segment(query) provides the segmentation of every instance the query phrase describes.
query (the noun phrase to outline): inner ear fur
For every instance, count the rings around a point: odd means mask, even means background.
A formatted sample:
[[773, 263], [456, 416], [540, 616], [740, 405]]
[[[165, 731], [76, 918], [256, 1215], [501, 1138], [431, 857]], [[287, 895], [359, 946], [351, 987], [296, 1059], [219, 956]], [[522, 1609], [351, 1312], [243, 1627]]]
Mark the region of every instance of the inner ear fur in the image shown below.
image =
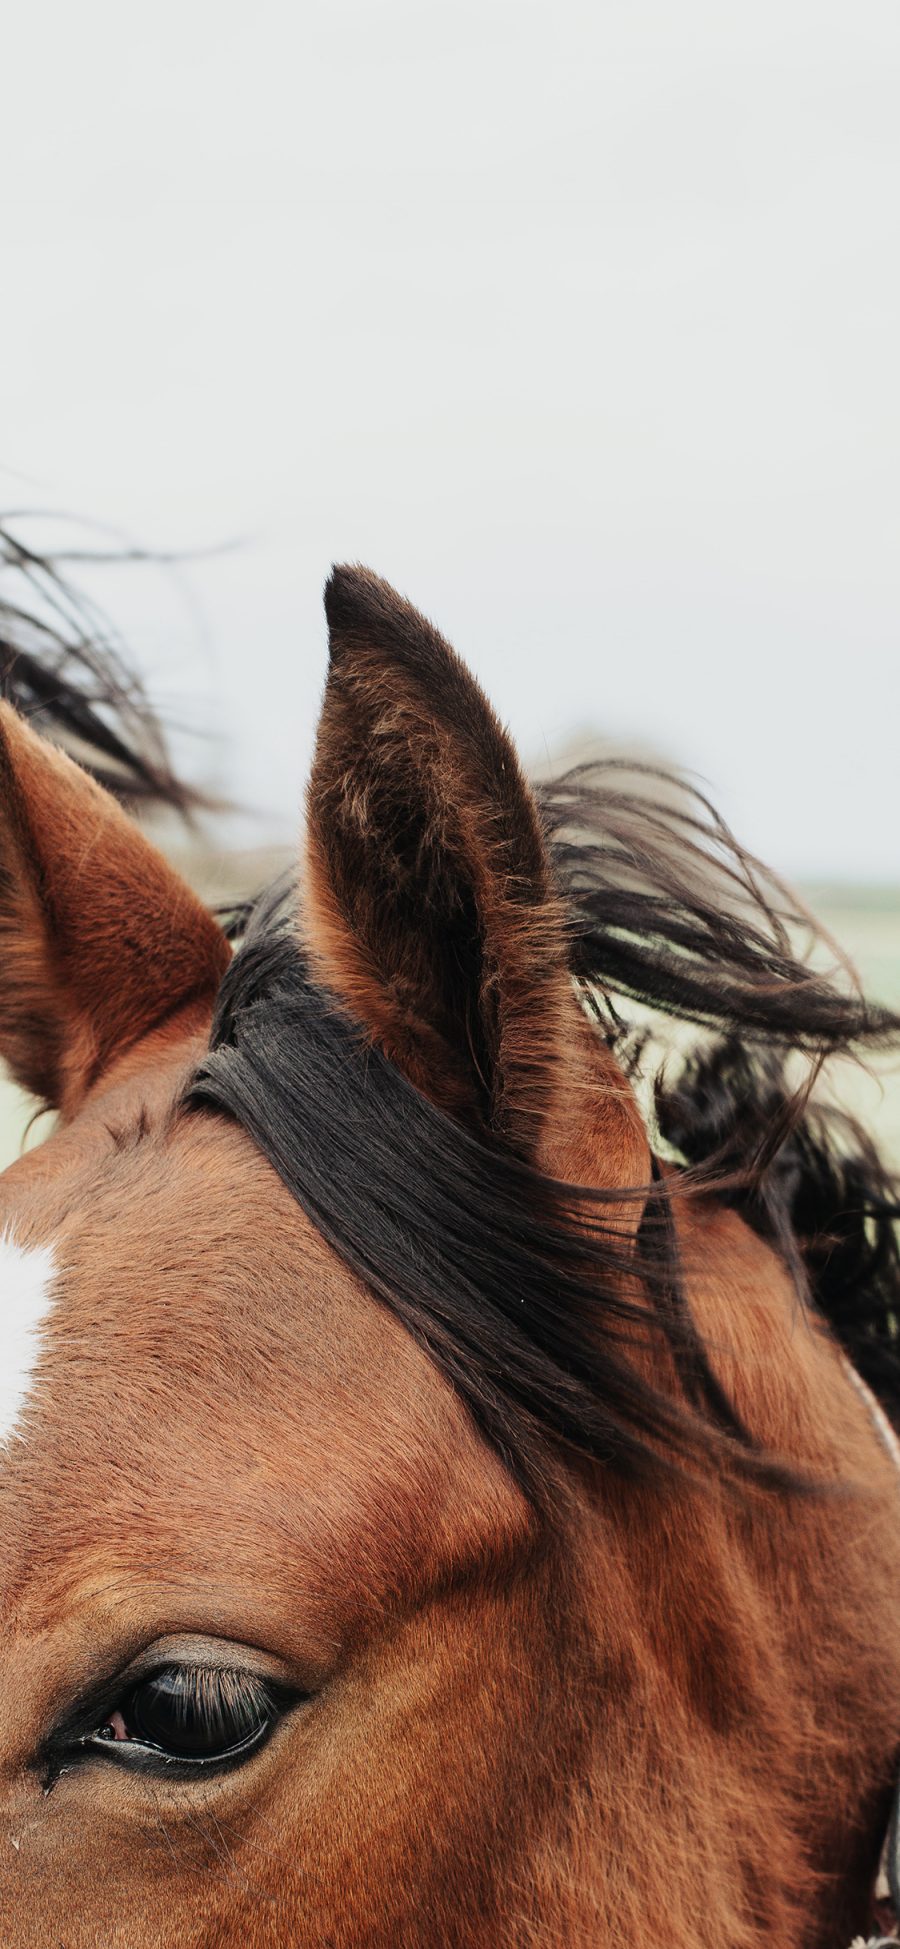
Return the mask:
[[510, 740], [473, 677], [434, 628], [387, 585], [362, 568], [338, 568], [325, 589], [331, 658], [308, 798], [305, 932], [316, 975], [423, 1092], [466, 1121], [489, 1127], [520, 1155], [534, 1156], [545, 1121], [553, 1115], [577, 1009], [569, 978], [565, 931], [536, 804]]
[[214, 995], [231, 952], [224, 935], [198, 898], [108, 794], [62, 753], [37, 736], [8, 704], [0, 704], [0, 1053], [22, 1086], [69, 1115], [112, 1061], [177, 1010]]

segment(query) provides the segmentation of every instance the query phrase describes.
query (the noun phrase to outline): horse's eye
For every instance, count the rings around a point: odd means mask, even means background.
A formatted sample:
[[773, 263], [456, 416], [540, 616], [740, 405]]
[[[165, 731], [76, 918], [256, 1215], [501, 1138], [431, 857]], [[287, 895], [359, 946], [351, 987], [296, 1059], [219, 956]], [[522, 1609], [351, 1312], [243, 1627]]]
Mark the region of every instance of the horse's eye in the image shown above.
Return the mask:
[[104, 1747], [115, 1760], [193, 1767], [236, 1762], [262, 1744], [283, 1710], [284, 1702], [277, 1687], [254, 1673], [169, 1664], [134, 1685], [85, 1744]]

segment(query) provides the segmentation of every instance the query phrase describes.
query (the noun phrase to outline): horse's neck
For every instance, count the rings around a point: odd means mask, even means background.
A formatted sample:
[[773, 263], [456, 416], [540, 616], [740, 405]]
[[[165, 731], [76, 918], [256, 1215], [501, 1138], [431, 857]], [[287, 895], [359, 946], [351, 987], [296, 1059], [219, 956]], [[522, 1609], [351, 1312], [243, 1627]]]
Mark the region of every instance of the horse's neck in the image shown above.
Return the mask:
[[[805, 1316], [779, 1260], [732, 1213], [685, 1206], [678, 1223], [692, 1309], [737, 1408], [758, 1441], [808, 1471], [855, 1485], [855, 1493], [785, 1495], [634, 1485], [603, 1478], [591, 1517], [587, 1501], [577, 1522], [583, 1615], [595, 1621], [596, 1721], [591, 1782], [572, 1821], [573, 1846], [591, 1818], [602, 1827], [604, 1927], [622, 1944], [646, 1940], [659, 1927], [673, 1949], [728, 1943], [730, 1949], [795, 1949], [802, 1942], [841, 1949], [868, 1923], [866, 1911], [900, 1735], [900, 1487], [893, 1464], [832, 1340]], [[619, 1881], [616, 1860], [630, 1864]]]
[[[554, 1921], [545, 1939], [641, 1944], [659, 1932], [672, 1949], [842, 1948], [868, 1924], [867, 1907], [900, 1735], [900, 1485], [835, 1342], [805, 1311], [779, 1258], [732, 1212], [675, 1194], [672, 1201], [688, 1302], [719, 1377], [757, 1443], [802, 1469], [854, 1490], [815, 1495], [627, 1483], [602, 1470], [573, 1491], [567, 1562], [547, 1587], [557, 1673], [558, 1794], [517, 1872], [534, 1891], [535, 1912]], [[573, 1048], [574, 1087], [541, 1162], [557, 1178], [600, 1186], [648, 1186], [650, 1147], [631, 1092], [613, 1057], [585, 1025]], [[636, 1228], [645, 1200], [616, 1209]], [[670, 1364], [662, 1353], [653, 1378], [674, 1385]], [[520, 1915], [509, 1941], [532, 1940]]]

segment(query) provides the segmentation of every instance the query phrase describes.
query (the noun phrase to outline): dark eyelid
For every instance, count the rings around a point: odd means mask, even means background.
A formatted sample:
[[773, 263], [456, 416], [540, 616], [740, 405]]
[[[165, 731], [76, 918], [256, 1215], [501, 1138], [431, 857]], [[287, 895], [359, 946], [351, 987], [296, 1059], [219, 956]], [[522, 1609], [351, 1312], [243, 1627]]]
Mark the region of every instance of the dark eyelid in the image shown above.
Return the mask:
[[[246, 1739], [220, 1755], [208, 1758], [189, 1758], [172, 1755], [139, 1743], [88, 1743], [82, 1749], [78, 1759], [92, 1759], [102, 1764], [119, 1766], [123, 1771], [154, 1778], [185, 1781], [206, 1779], [230, 1770], [236, 1763], [247, 1758], [267, 1744], [293, 1700], [285, 1702], [284, 1708], [271, 1723], [250, 1735]], [[73, 1758], [71, 1748], [66, 1758], [50, 1764], [50, 1784]]]
[[301, 1682], [296, 1672], [289, 1669], [283, 1660], [238, 1640], [206, 1637], [199, 1633], [170, 1633], [153, 1640], [116, 1669], [116, 1677], [122, 1684], [136, 1684], [163, 1665], [191, 1666], [205, 1670], [243, 1671], [264, 1681], [301, 1688]]

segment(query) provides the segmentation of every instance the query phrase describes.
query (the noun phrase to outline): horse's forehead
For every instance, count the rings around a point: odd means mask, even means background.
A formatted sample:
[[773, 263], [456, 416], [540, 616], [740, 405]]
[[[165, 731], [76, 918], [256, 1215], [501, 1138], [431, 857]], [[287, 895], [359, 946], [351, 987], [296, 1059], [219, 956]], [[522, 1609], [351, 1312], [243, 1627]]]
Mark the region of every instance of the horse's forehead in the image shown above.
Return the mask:
[[[173, 1623], [204, 1588], [239, 1611], [260, 1579], [272, 1604], [282, 1575], [285, 1616], [304, 1591], [319, 1620], [332, 1609], [336, 1630], [364, 1580], [371, 1590], [398, 1580], [398, 1557], [457, 1547], [457, 1534], [492, 1523], [509, 1494], [446, 1384], [393, 1317], [358, 1287], [241, 1132], [200, 1117], [162, 1138], [149, 1137], [86, 1166], [80, 1179], [65, 1172], [24, 1201], [22, 1218], [0, 1210], [7, 1231], [6, 1264], [19, 1281], [14, 1312], [22, 1349], [16, 1365], [15, 1428], [0, 1455], [0, 1606], [14, 1586], [102, 1589], [109, 1578], [138, 1594], [163, 1577], [173, 1595]], [[419, 1533], [425, 1510], [433, 1531], [427, 1545]]]
[[[34, 1310], [42, 1343], [55, 1368], [68, 1361], [68, 1386], [88, 1386], [97, 1367], [110, 1356], [127, 1361], [133, 1376], [149, 1356], [158, 1361], [162, 1350], [174, 1374], [182, 1361], [194, 1359], [199, 1338], [210, 1348], [234, 1331], [236, 1313], [248, 1354], [257, 1329], [264, 1333], [272, 1312], [266, 1306], [267, 1289], [291, 1272], [295, 1303], [320, 1280], [326, 1257], [317, 1236], [243, 1133], [209, 1119], [171, 1130], [148, 1130], [139, 1122], [124, 1135], [112, 1127], [98, 1143], [96, 1130], [66, 1132], [48, 1146], [32, 1171], [6, 1173], [0, 1197], [3, 1284], [0, 1288], [0, 1332]], [[92, 1362], [75, 1359], [90, 1334]], [[259, 1306], [247, 1307], [247, 1290], [259, 1296]]]
[[[360, 1382], [388, 1340], [395, 1358], [378, 1368], [381, 1400], [403, 1382], [405, 1362], [397, 1358], [398, 1327], [369, 1297], [326, 1244], [249, 1140], [235, 1127], [202, 1117], [86, 1155], [80, 1165], [29, 1187], [22, 1198], [0, 1203], [0, 1327], [21, 1383], [15, 1436], [21, 1443], [48, 1436], [61, 1421], [75, 1440], [79, 1417], [90, 1416], [94, 1441], [111, 1421], [126, 1424], [166, 1397], [170, 1422], [188, 1416], [198, 1436], [251, 1448], [275, 1407], [281, 1416], [301, 1398], [306, 1418], [352, 1375]], [[240, 1408], [236, 1422], [219, 1411]]]

